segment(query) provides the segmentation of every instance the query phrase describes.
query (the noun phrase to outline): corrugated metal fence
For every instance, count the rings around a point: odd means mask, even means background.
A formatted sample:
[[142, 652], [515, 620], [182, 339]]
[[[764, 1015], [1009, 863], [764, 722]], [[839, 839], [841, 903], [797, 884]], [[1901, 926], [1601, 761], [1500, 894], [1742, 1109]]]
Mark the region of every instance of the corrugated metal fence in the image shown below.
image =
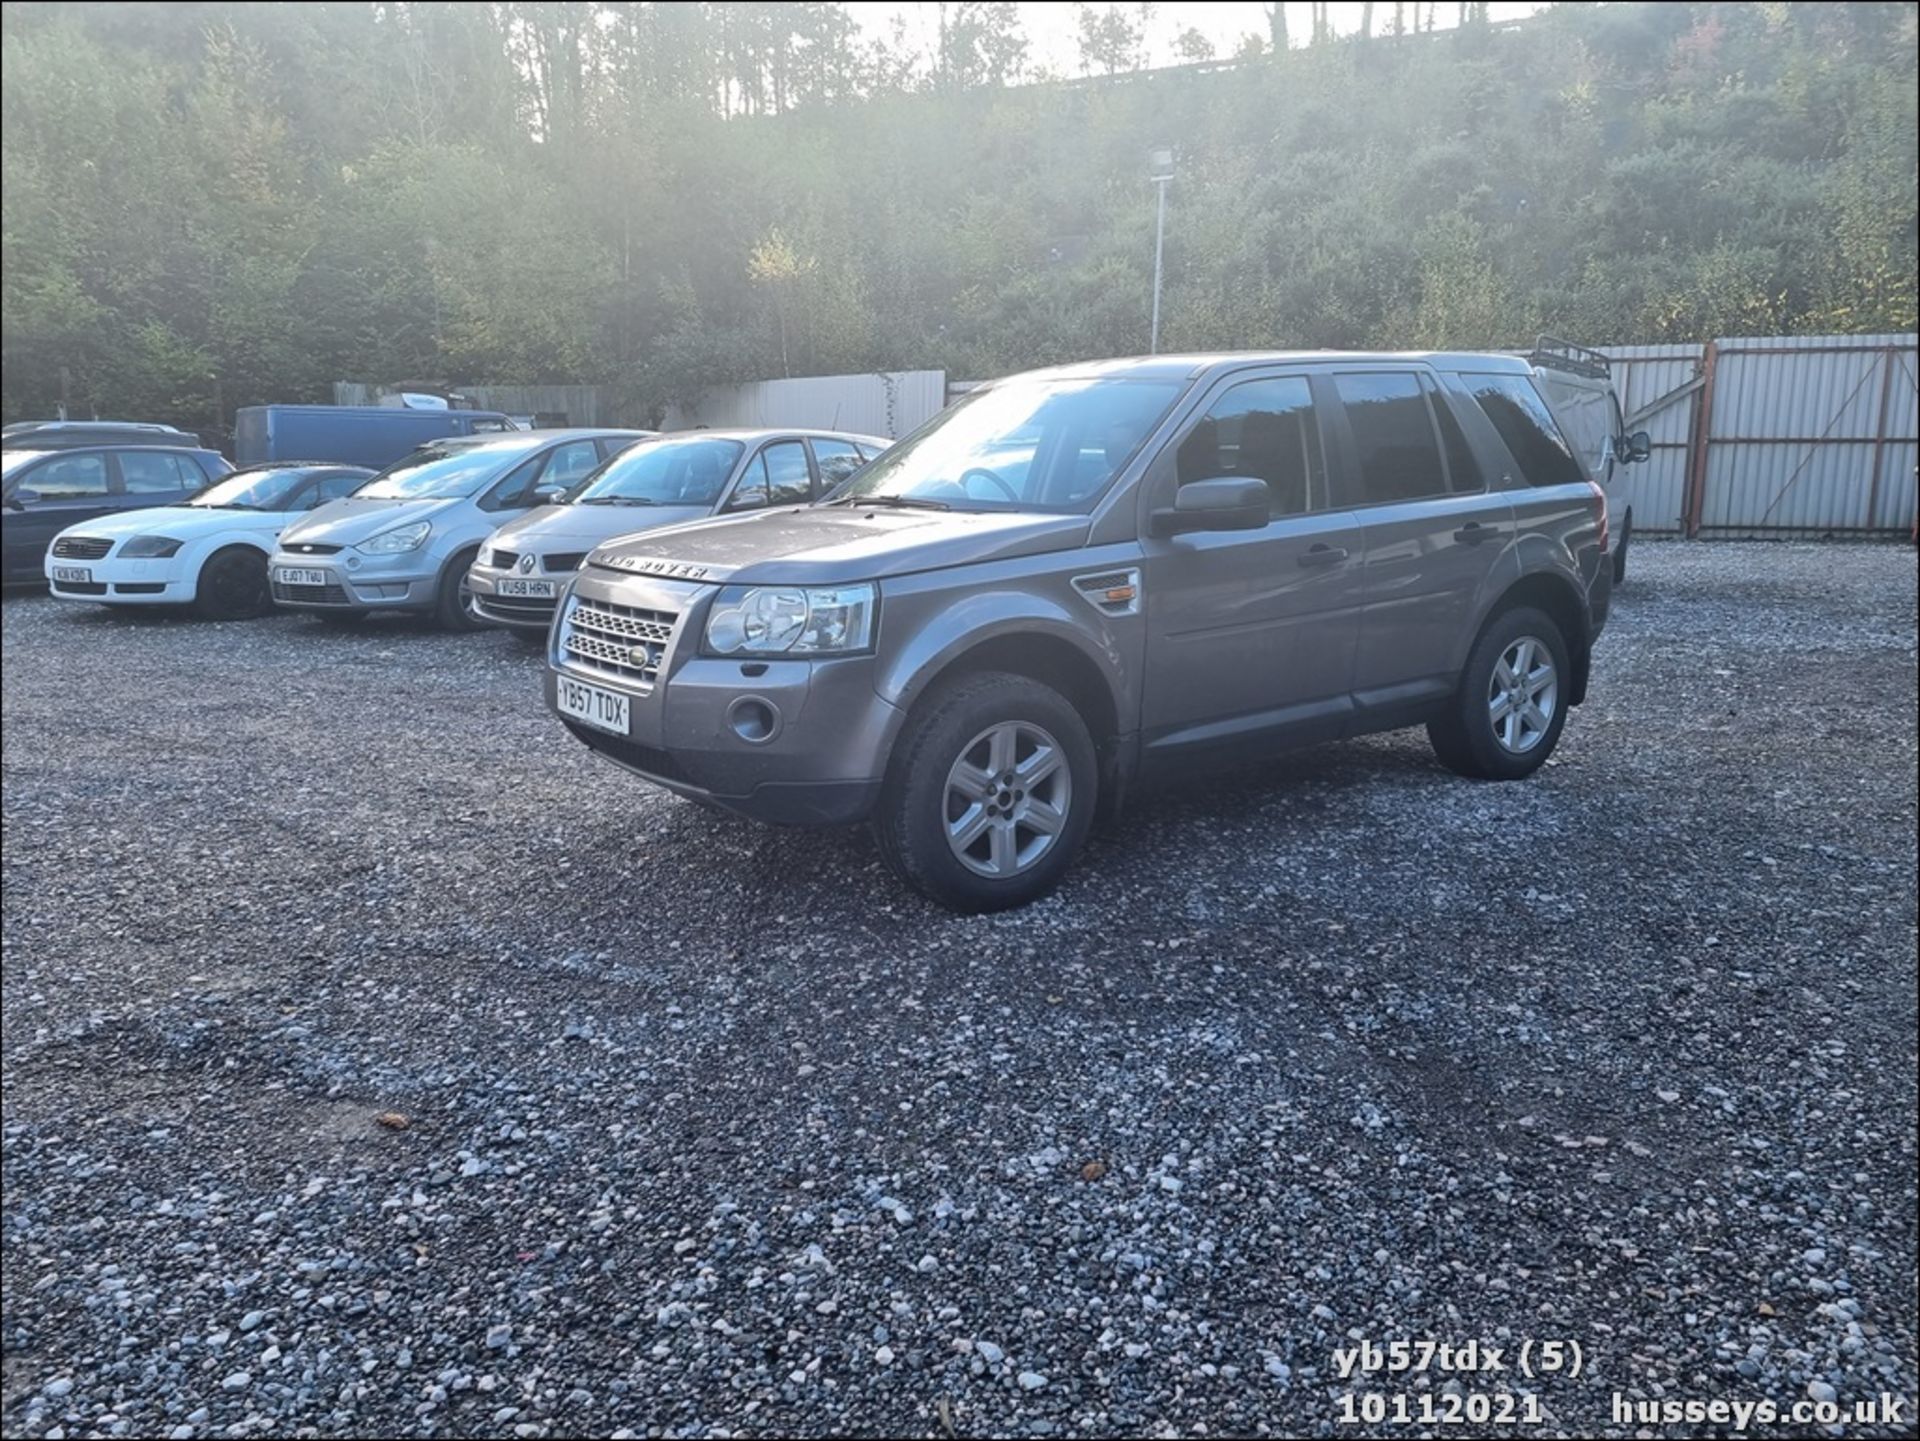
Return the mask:
[[1633, 508], [1635, 529], [1703, 537], [1912, 534], [1920, 501], [1915, 464], [1920, 461], [1920, 408], [1916, 405], [1917, 335], [1907, 334], [1716, 339], [1705, 344], [1600, 347], [1610, 358], [1629, 429], [1648, 429], [1655, 447], [1649, 464], [1629, 468], [1620, 485]]
[[694, 427], [817, 427], [899, 439], [940, 411], [946, 403], [945, 371], [922, 370], [782, 379], [709, 389], [694, 403], [668, 406], [664, 424], [669, 430]]

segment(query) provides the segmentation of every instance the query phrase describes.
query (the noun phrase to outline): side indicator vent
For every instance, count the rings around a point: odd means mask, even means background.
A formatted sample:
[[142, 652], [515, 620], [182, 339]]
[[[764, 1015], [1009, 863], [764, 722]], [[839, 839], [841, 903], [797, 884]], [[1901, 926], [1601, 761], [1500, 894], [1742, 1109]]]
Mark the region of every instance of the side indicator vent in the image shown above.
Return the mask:
[[1075, 577], [1071, 582], [1075, 589], [1098, 610], [1108, 615], [1131, 615], [1139, 613], [1141, 598], [1140, 573], [1136, 567]]

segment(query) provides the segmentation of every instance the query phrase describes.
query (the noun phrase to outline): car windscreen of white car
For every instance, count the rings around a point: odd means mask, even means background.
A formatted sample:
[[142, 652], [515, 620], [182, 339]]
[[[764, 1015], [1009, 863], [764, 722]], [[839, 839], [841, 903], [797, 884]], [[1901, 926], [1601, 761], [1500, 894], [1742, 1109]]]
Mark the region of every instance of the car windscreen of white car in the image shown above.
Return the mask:
[[428, 446], [417, 450], [380, 473], [354, 494], [354, 499], [390, 499], [467, 498], [500, 473], [503, 464], [544, 442], [538, 436], [449, 451]]
[[265, 511], [282, 510], [288, 498], [310, 472], [299, 468], [274, 467], [265, 469], [238, 471], [217, 481], [198, 492], [184, 503], [188, 507]]
[[740, 440], [720, 437], [684, 437], [639, 442], [607, 462], [567, 498], [572, 503], [586, 505], [711, 505], [718, 497], [745, 446]]

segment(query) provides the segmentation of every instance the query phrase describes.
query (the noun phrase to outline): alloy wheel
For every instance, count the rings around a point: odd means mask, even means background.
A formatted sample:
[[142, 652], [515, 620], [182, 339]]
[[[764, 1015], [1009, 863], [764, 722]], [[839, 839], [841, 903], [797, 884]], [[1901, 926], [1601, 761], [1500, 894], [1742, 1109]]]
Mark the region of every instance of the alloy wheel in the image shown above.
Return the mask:
[[1537, 637], [1525, 634], [1508, 646], [1494, 666], [1488, 689], [1489, 718], [1496, 740], [1509, 754], [1524, 754], [1538, 745], [1550, 730], [1557, 706], [1558, 680], [1551, 649]]
[[992, 879], [1006, 879], [1031, 869], [1052, 849], [1065, 827], [1071, 800], [1071, 776], [1064, 752], [1053, 736], [1040, 726], [1024, 721], [1003, 721], [984, 729], [962, 749], [949, 771], [944, 793], [944, 827], [949, 847], [956, 858], [973, 873]]

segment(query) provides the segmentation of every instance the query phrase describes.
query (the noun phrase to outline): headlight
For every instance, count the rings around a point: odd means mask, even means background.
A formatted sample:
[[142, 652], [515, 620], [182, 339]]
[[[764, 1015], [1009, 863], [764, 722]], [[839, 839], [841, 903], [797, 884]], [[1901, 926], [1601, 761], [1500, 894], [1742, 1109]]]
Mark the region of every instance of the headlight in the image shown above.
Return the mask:
[[494, 552], [491, 546], [482, 546], [478, 552], [475, 563], [482, 568], [494, 568]]
[[141, 535], [131, 538], [121, 549], [121, 558], [166, 558], [175, 555], [184, 543], [180, 540], [160, 535]]
[[381, 533], [358, 545], [354, 548], [366, 554], [388, 554], [408, 552], [419, 548], [427, 538], [431, 528], [428, 522], [423, 521]]
[[707, 649], [716, 654], [843, 654], [866, 650], [870, 647], [876, 596], [872, 584], [826, 588], [778, 587], [730, 588], [722, 592], [708, 618], [706, 634]]

